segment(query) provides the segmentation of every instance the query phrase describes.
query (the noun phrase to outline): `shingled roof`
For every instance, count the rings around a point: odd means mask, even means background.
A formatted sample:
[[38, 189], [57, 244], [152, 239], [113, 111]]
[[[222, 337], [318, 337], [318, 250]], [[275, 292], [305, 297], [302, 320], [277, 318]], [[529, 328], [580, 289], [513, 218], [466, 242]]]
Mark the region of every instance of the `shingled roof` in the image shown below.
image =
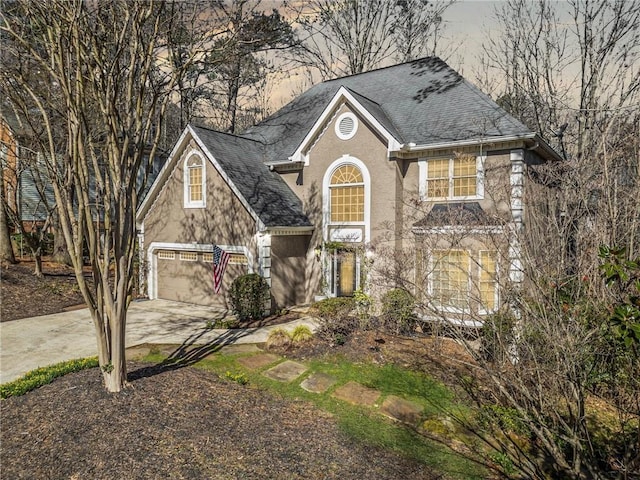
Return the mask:
[[243, 136], [259, 141], [266, 146], [265, 161], [285, 162], [297, 149], [313, 125], [341, 87], [345, 87], [388, 131], [400, 143], [413, 143], [417, 145], [426, 145], [496, 137], [532, 135], [531, 130], [506, 112], [489, 97], [481, 92], [440, 59], [436, 57], [428, 57], [414, 61], [325, 82], [311, 88], [263, 122], [247, 130]]
[[304, 213], [301, 201], [291, 190], [277, 173], [273, 172], [262, 162], [264, 146], [258, 142], [237, 136], [200, 127], [191, 126], [193, 131], [222, 168], [230, 180], [235, 186], [265, 226], [270, 227], [296, 227], [311, 226], [309, 219]]

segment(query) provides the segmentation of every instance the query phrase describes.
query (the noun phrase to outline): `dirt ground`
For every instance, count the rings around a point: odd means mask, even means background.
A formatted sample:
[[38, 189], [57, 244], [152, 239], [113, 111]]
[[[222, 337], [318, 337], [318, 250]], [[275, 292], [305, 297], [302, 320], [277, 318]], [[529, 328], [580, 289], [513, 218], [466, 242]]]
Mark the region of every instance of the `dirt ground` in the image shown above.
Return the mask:
[[187, 367], [175, 370], [165, 370], [133, 363], [130, 367], [131, 387], [119, 394], [108, 394], [102, 386], [99, 371], [92, 369], [65, 376], [24, 396], [2, 400], [1, 444], [0, 463], [3, 478], [22, 479], [166, 479], [245, 479], [430, 479], [439, 478], [425, 466], [387, 451], [359, 443], [343, 434], [329, 415], [304, 402], [285, 401], [257, 389], [220, 380], [213, 374]]
[[[282, 400], [269, 393], [219, 379], [216, 375], [187, 367], [172, 370], [146, 365], [129, 363], [130, 387], [118, 394], [108, 394], [104, 389], [98, 369], [92, 369], [68, 375], [23, 396], [0, 401], [2, 420], [0, 424], [0, 470], [2, 478], [57, 479], [163, 479], [167, 478], [226, 479], [364, 479], [426, 479], [441, 478], [424, 465], [385, 450], [362, 444], [346, 436], [330, 416], [307, 403]], [[292, 358], [306, 359], [327, 353], [335, 353], [356, 361], [395, 362], [408, 367], [427, 370], [446, 381], [459, 368], [444, 361], [458, 346], [453, 343], [435, 343], [427, 337], [399, 337], [376, 331], [356, 331], [340, 346], [316, 338], [300, 347], [281, 352]], [[33, 277], [31, 263], [22, 264], [2, 268], [2, 320], [6, 321], [37, 314], [54, 313], [82, 302], [69, 269], [46, 263], [44, 280]], [[279, 318], [265, 319], [261, 324], [271, 324], [290, 320], [293, 313]]]
[[44, 277], [39, 278], [34, 275], [34, 263], [30, 261], [23, 261], [13, 265], [3, 263], [0, 267], [0, 321], [4, 322], [23, 318], [60, 312], [64, 309], [76, 306], [84, 303], [78, 287], [72, 268], [67, 266], [45, 261], [43, 265]]

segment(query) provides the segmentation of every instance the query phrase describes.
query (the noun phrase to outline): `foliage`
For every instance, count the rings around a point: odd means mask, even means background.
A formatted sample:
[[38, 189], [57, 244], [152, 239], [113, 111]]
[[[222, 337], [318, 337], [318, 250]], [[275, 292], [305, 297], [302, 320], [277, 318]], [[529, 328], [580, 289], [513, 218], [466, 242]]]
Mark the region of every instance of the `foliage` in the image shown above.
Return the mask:
[[412, 323], [415, 319], [414, 311], [416, 304], [414, 296], [407, 290], [401, 288], [397, 288], [388, 291], [383, 295], [381, 300], [382, 304], [382, 312], [385, 325], [389, 328], [397, 333], [408, 333]]
[[259, 319], [265, 317], [265, 309], [270, 298], [270, 292], [269, 287], [265, 279], [257, 274], [253, 273], [237, 277], [233, 282], [229, 292], [230, 299], [233, 310], [240, 320], [253, 319]]
[[312, 338], [313, 334], [307, 325], [298, 325], [293, 331], [289, 332], [281, 328], [274, 329], [269, 334], [266, 344], [268, 349], [269, 348], [281, 349], [286, 350], [294, 343], [306, 342]]
[[272, 348], [285, 350], [289, 348], [292, 342], [292, 338], [283, 328], [278, 328], [271, 331], [267, 339], [266, 345], [268, 349], [272, 349]]
[[241, 372], [237, 373], [232, 372], [230, 371], [226, 371], [225, 374], [225, 378], [229, 380], [233, 381], [241, 385], [245, 385], [249, 383], [249, 380], [246, 374]]
[[403, 62], [438, 53], [442, 50], [438, 44], [443, 28], [442, 15], [453, 2], [449, 0], [370, 0], [366, 1], [344, 0], [312, 0], [304, 3], [299, 13], [303, 39], [293, 61], [305, 67], [313, 74], [318, 74], [324, 80], [341, 76], [362, 73], [381, 66], [392, 58]]
[[329, 297], [313, 304], [312, 309], [321, 317], [333, 317], [350, 315], [355, 308], [355, 299], [352, 297]]
[[353, 332], [361, 326], [358, 318], [353, 314], [357, 311], [354, 297], [331, 297], [315, 303], [312, 308], [320, 318], [321, 322], [316, 334], [321, 338], [335, 345], [343, 345], [351, 334]]
[[214, 329], [229, 329], [238, 328], [239, 324], [237, 319], [231, 318], [221, 318], [223, 319], [211, 320], [207, 320], [205, 325], [205, 329], [209, 330]]
[[[499, 312], [486, 318], [481, 332], [482, 348], [478, 352], [467, 343], [480, 371], [474, 380], [460, 382], [479, 409], [474, 419], [462, 418], [461, 424], [481, 440], [475, 447], [478, 454], [503, 475], [538, 479], [553, 478], [624, 478], [625, 472], [637, 470], [640, 463], [640, 432], [637, 415], [640, 410], [638, 395], [640, 369], [634, 326], [635, 314], [620, 319], [618, 307], [623, 306], [624, 312], [633, 311], [637, 294], [637, 262], [628, 260], [624, 249], [601, 247], [602, 273], [608, 287], [599, 298], [592, 294], [594, 286], [582, 275], [565, 275], [559, 280], [550, 280], [538, 272], [530, 272], [530, 287], [525, 295], [520, 295], [512, 311]], [[621, 320], [629, 322], [622, 328]]]
[[636, 354], [640, 354], [637, 350], [640, 346], [640, 257], [628, 261], [625, 248], [612, 248], [605, 246], [600, 246], [599, 255], [604, 262], [600, 268], [606, 284], [615, 296], [610, 319], [611, 329], [615, 336], [624, 342], [626, 347], [633, 348]]
[[290, 334], [290, 338], [294, 343], [301, 342], [305, 342], [311, 339], [313, 334], [307, 325], [297, 325], [294, 329]]
[[13, 396], [19, 396], [47, 384], [51, 383], [54, 379], [68, 374], [89, 368], [98, 367], [98, 362], [97, 358], [93, 357], [92, 358], [78, 359], [62, 362], [51, 366], [38, 368], [27, 373], [22, 377], [13, 381], [0, 385], [0, 398], [7, 398]]
[[484, 321], [480, 332], [482, 343], [482, 351], [486, 359], [490, 361], [504, 362], [509, 359], [509, 350], [512, 345], [513, 337], [513, 331], [515, 324], [515, 319], [512, 314], [504, 313], [496, 313], [487, 317]]
[[363, 290], [359, 289], [354, 292], [353, 297], [358, 315], [360, 319], [363, 323], [366, 323], [370, 315], [370, 309], [373, 302], [371, 296], [363, 292]]

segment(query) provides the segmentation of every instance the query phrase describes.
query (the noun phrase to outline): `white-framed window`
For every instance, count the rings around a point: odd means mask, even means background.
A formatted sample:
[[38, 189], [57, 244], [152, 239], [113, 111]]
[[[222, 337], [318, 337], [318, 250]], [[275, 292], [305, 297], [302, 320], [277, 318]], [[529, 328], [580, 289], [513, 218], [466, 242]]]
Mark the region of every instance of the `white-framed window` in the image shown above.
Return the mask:
[[198, 153], [194, 151], [189, 153], [184, 163], [184, 204], [185, 208], [202, 208], [206, 206], [206, 172], [204, 158]]
[[365, 210], [365, 185], [362, 173], [356, 165], [350, 164], [343, 164], [334, 170], [331, 176], [329, 184], [330, 200], [330, 222], [335, 223], [347, 224], [350, 223], [360, 223], [364, 222]]
[[180, 254], [180, 260], [183, 261], [197, 261], [198, 256], [197, 252], [181, 251]]
[[352, 112], [347, 112], [340, 115], [337, 119], [335, 123], [335, 132], [338, 138], [342, 140], [348, 140], [354, 137], [357, 132], [358, 126], [358, 119]]
[[497, 272], [497, 252], [489, 250], [479, 251], [479, 273], [478, 288], [480, 296], [480, 313], [486, 313], [492, 312], [497, 309], [498, 303]]
[[434, 304], [446, 311], [457, 312], [465, 312], [470, 310], [469, 298], [470, 276], [470, 256], [468, 251], [459, 249], [451, 249], [447, 250], [432, 250], [429, 288], [432, 300]]
[[484, 156], [457, 155], [447, 158], [440, 158], [419, 160], [420, 180], [420, 196], [422, 200], [475, 200], [484, 198]]
[[174, 260], [175, 258], [175, 253], [174, 251], [164, 250], [159, 250], [157, 255], [159, 259], [168, 260]]

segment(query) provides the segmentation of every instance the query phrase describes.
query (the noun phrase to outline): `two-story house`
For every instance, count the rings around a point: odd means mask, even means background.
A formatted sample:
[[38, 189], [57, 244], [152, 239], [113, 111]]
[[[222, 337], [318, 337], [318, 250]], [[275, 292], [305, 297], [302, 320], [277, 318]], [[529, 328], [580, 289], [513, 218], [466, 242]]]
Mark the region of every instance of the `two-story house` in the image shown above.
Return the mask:
[[[496, 277], [500, 271], [516, 284], [522, 280], [518, 241], [525, 224], [525, 171], [528, 165], [561, 159], [543, 139], [509, 114], [438, 58], [432, 57], [317, 84], [264, 121], [238, 136], [192, 126], [186, 128], [139, 210], [138, 219], [141, 248], [147, 263], [148, 297], [226, 306], [225, 294], [232, 280], [242, 273], [257, 272], [269, 281], [275, 307], [312, 302], [316, 296], [346, 296], [361, 288], [376, 294], [384, 285], [402, 284], [420, 296], [425, 304], [440, 307], [443, 312], [493, 311], [500, 300]], [[214, 244], [232, 254], [221, 292], [214, 293], [211, 275]]]

